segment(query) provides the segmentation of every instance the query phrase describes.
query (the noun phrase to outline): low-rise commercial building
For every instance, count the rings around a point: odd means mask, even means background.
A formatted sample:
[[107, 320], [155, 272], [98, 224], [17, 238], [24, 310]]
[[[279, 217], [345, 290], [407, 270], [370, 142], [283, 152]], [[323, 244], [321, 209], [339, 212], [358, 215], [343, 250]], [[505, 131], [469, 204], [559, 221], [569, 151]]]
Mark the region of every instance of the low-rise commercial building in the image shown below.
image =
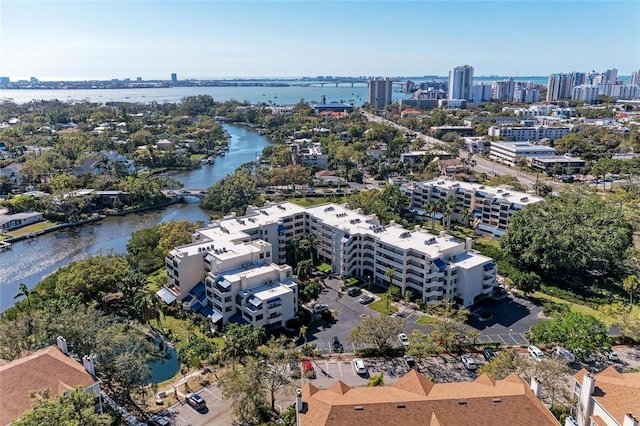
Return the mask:
[[552, 157], [558, 155], [553, 147], [529, 143], [527, 142], [491, 142], [490, 155], [491, 158], [502, 162], [511, 166], [517, 165], [520, 159], [523, 158], [527, 160], [534, 157]]
[[437, 204], [441, 200], [452, 196], [457, 200], [452, 215], [452, 221], [471, 225], [480, 233], [489, 233], [500, 237], [506, 231], [511, 215], [529, 205], [543, 200], [529, 194], [508, 189], [452, 180], [436, 179], [430, 181], [420, 182], [412, 182], [401, 187], [402, 191], [410, 197], [410, 207], [417, 216], [429, 219], [431, 214], [435, 214], [436, 219], [442, 218], [442, 213], [434, 213], [428, 214], [424, 209], [426, 204], [432, 202]]
[[456, 426], [470, 424], [500, 426], [527, 425], [546, 426], [559, 425], [558, 421], [539, 399], [542, 385], [535, 379], [529, 385], [514, 372], [502, 380], [494, 380], [485, 373], [472, 382], [448, 383], [434, 383], [418, 372], [412, 370], [392, 385], [379, 387], [351, 387], [339, 380], [329, 388], [322, 390], [309, 383], [297, 391], [296, 405], [298, 426], [319, 426], [326, 425], [339, 426], [397, 424], [405, 426]]

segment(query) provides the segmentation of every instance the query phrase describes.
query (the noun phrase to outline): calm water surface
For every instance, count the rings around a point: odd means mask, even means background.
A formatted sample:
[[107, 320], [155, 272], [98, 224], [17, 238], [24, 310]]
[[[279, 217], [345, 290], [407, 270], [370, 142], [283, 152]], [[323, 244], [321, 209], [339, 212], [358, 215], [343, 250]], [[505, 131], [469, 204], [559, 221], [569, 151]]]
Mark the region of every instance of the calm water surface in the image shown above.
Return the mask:
[[[14, 242], [12, 250], [0, 252], [0, 312], [13, 305], [19, 284], [24, 283], [31, 289], [46, 276], [59, 268], [79, 259], [101, 252], [126, 253], [126, 245], [133, 232], [165, 222], [183, 219], [208, 222], [208, 213], [199, 208], [195, 198], [193, 204], [180, 204], [172, 205], [164, 209], [118, 217], [110, 217], [95, 223], [41, 235], [31, 242]], [[229, 150], [225, 157], [218, 158], [215, 163], [190, 172], [183, 172], [172, 176], [189, 188], [206, 188], [235, 170], [238, 166], [254, 159], [269, 142], [265, 137], [244, 128], [224, 124], [225, 129], [231, 134]]]

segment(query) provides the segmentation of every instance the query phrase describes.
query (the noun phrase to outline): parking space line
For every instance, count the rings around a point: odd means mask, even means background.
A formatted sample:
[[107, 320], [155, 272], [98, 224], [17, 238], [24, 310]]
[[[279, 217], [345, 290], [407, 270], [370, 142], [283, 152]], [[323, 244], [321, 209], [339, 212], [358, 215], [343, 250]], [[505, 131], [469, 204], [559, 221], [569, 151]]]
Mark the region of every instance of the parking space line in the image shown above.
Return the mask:
[[180, 416], [177, 411], [172, 411], [170, 412], [181, 420], [186, 423], [188, 423], [186, 419]]
[[499, 339], [503, 341], [502, 342], [506, 345], [507, 343], [501, 336], [500, 334], [496, 335], [499, 337], [497, 338], [501, 338]]
[[217, 395], [209, 390], [210, 389], [204, 388], [202, 389], [212, 395], [219, 400], [223, 401], [222, 400], [222, 398]]
[[336, 363], [338, 364], [338, 366], [340, 373], [340, 377], [343, 377], [343, 375], [340, 363]]
[[507, 335], [513, 340], [515, 344], [520, 344], [511, 334]]

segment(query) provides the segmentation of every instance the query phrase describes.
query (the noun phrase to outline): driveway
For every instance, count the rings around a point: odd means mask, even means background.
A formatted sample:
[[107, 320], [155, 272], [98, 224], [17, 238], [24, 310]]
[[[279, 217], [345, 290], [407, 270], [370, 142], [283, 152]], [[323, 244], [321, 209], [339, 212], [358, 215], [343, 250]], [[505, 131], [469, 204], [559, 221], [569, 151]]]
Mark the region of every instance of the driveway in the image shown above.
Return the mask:
[[[529, 301], [509, 295], [505, 298], [498, 301], [490, 299], [469, 308], [470, 312], [475, 315], [476, 319], [469, 320], [469, 325], [482, 333], [478, 341], [481, 342], [496, 342], [506, 345], [529, 345], [524, 335], [531, 327], [542, 319], [541, 315], [542, 309]], [[486, 320], [481, 320], [480, 317], [484, 312], [492, 315]]]
[[228, 425], [233, 424], [232, 418], [233, 416], [230, 400], [223, 400], [222, 395], [218, 388], [212, 384], [196, 392], [207, 402], [207, 407], [203, 410], [198, 411], [186, 403], [184, 399], [168, 408], [167, 412], [162, 413], [171, 420], [171, 424], [177, 426], [193, 426], [216, 425]]

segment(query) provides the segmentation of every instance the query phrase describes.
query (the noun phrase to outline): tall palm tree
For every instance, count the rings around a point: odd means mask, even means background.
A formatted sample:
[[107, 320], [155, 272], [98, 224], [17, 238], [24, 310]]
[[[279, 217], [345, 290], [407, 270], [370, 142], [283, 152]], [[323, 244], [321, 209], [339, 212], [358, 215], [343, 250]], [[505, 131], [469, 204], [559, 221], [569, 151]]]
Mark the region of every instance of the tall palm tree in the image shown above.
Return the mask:
[[624, 290], [628, 292], [630, 296], [630, 302], [632, 305], [633, 301], [633, 293], [637, 290], [640, 285], [640, 279], [635, 275], [629, 275], [624, 279], [622, 284], [624, 289]]
[[431, 228], [434, 229], [435, 227], [435, 219], [434, 215], [437, 211], [437, 206], [436, 202], [432, 201], [429, 201], [423, 205], [423, 208], [427, 214], [431, 219]]
[[316, 263], [315, 254], [315, 247], [318, 242], [318, 237], [314, 234], [311, 233], [304, 238], [306, 239], [309, 249], [311, 258], [314, 264]]
[[26, 285], [27, 284], [21, 283], [18, 288], [18, 292], [14, 297], [14, 299], [18, 299], [22, 297], [25, 297], [27, 301], [27, 305], [29, 313], [30, 316], [31, 314], [31, 292]]
[[469, 220], [471, 217], [471, 210], [467, 208], [465, 208], [461, 210], [460, 215], [463, 222], [467, 228], [469, 225]]
[[385, 271], [385, 276], [388, 278], [389, 282], [389, 287], [386, 293], [385, 292], [386, 304], [386, 308], [388, 311], [389, 307], [389, 300], [392, 296], [391, 290], [393, 283], [393, 279], [395, 272], [395, 270], [392, 266]]

